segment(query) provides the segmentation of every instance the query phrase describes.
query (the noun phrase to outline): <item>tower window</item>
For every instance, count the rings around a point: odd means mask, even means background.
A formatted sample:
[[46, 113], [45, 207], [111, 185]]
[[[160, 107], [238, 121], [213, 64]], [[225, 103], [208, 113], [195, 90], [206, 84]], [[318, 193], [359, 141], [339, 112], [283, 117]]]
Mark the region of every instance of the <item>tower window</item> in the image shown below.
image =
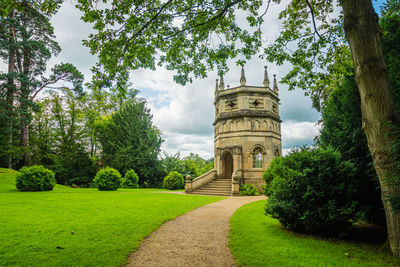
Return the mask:
[[260, 147], [256, 147], [253, 151], [253, 168], [262, 168], [263, 164], [263, 151]]

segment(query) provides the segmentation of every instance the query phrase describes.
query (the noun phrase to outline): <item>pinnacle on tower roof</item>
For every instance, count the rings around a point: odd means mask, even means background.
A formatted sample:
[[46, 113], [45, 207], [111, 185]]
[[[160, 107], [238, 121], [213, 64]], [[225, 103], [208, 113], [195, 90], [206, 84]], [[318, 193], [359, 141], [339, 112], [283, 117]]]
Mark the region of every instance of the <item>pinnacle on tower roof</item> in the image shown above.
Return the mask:
[[278, 93], [278, 87], [276, 79], [276, 74], [272, 75], [274, 76], [273, 87], [273, 91], [277, 93]]
[[218, 92], [218, 79], [216, 79], [216, 81], [215, 92]]
[[246, 85], [246, 81], [244, 69], [244, 66], [242, 65], [241, 73], [240, 82], [241, 86], [245, 86]]
[[223, 76], [221, 75], [220, 74], [220, 79], [219, 90], [224, 90], [225, 85], [224, 84]]
[[265, 88], [269, 88], [269, 79], [268, 75], [267, 66], [264, 66], [265, 71], [264, 72], [264, 86]]

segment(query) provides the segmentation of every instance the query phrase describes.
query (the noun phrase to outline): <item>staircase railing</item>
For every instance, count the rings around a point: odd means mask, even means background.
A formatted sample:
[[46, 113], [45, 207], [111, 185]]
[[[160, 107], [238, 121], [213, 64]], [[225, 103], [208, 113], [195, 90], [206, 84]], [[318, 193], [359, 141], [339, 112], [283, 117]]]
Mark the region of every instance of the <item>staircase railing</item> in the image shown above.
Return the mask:
[[217, 170], [215, 169], [213, 169], [198, 177], [193, 180], [192, 181], [190, 175], [186, 176], [185, 192], [188, 193], [189, 193], [207, 183], [217, 178]]

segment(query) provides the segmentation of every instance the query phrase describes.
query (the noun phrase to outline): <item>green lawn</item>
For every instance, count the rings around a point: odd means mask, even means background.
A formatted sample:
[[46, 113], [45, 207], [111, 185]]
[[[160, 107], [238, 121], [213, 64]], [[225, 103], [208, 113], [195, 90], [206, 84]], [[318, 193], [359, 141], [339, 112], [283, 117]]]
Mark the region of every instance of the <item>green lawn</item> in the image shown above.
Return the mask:
[[140, 240], [158, 228], [161, 224], [197, 207], [223, 199], [219, 197], [168, 194], [149, 192], [155, 190], [139, 189], [126, 189], [113, 192], [101, 192], [94, 189], [74, 189], [57, 185], [53, 192], [19, 192], [15, 190], [14, 180], [16, 175], [5, 169], [0, 169], [0, 266], [16, 265], [21, 266], [117, 266], [124, 264], [129, 253], [138, 248]]
[[343, 241], [333, 241], [321, 239], [317, 239], [309, 236], [294, 234], [283, 229], [278, 221], [264, 215], [264, 209], [265, 201], [258, 201], [246, 205], [237, 210], [231, 219], [231, 229], [229, 245], [238, 265], [243, 266], [400, 266], [400, 259], [397, 259], [387, 253], [379, 252], [379, 247], [355, 242]]

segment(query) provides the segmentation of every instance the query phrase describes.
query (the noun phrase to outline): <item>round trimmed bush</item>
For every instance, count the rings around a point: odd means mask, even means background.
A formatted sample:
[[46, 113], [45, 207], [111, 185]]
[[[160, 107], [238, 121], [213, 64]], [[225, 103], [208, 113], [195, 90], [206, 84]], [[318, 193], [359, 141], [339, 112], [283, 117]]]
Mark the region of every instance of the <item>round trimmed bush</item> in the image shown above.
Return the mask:
[[243, 196], [250, 196], [259, 195], [259, 193], [255, 186], [251, 184], [243, 184], [240, 189], [240, 195]]
[[114, 191], [118, 189], [121, 185], [122, 181], [120, 173], [117, 170], [110, 167], [106, 167], [98, 172], [93, 180], [96, 185], [97, 188], [101, 191]]
[[128, 188], [139, 188], [138, 182], [139, 180], [139, 178], [135, 171], [132, 169], [127, 172], [126, 172], [125, 176], [123, 180], [123, 187]]
[[303, 148], [292, 151], [288, 156], [275, 160], [266, 171], [267, 193], [269, 197], [266, 207], [266, 213], [279, 220], [285, 228], [291, 231], [329, 236], [345, 236], [352, 227], [352, 221], [357, 218], [357, 203], [354, 199], [354, 195], [357, 191], [357, 187], [353, 181], [355, 170], [354, 164], [348, 161], [343, 161], [339, 152], [332, 149], [312, 148]]
[[16, 179], [16, 186], [18, 190], [23, 191], [52, 191], [56, 183], [55, 174], [50, 170], [40, 165], [33, 165], [33, 166], [21, 168], [17, 174]]
[[171, 171], [164, 179], [163, 184], [163, 188], [164, 188], [172, 190], [183, 188], [184, 182], [183, 177], [179, 172], [175, 171]]

